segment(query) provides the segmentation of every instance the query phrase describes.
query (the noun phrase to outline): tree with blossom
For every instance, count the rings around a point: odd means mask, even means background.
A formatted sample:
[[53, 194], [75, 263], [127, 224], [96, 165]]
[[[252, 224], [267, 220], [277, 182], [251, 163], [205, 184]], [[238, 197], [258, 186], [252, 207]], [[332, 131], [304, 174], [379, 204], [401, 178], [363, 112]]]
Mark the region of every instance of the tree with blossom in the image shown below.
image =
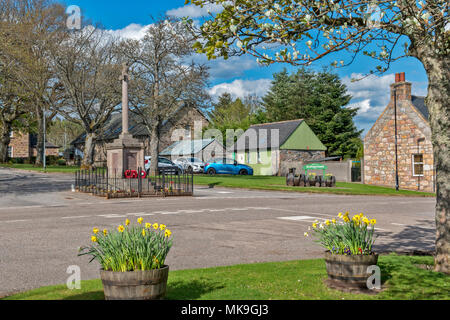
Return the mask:
[[203, 39], [194, 44], [197, 51], [205, 54], [211, 59], [222, 57], [226, 59], [233, 55], [249, 54], [254, 56], [260, 64], [287, 63], [294, 65], [308, 65], [325, 57], [335, 56], [344, 57], [340, 52], [346, 51], [348, 59], [340, 58], [331, 63], [336, 67], [342, 67], [352, 63], [358, 54], [366, 55], [378, 62], [369, 73], [377, 74], [386, 72], [391, 64], [402, 57], [414, 57], [423, 63], [429, 82], [426, 103], [429, 109], [437, 177], [436, 234], [436, 270], [450, 274], [450, 104], [450, 35], [449, 4], [448, 0], [423, 0], [419, 1], [405, 0], [254, 0], [187, 0], [186, 2], [200, 6], [217, 5], [223, 6], [223, 10], [207, 19], [197, 29], [193, 23], [192, 27]]

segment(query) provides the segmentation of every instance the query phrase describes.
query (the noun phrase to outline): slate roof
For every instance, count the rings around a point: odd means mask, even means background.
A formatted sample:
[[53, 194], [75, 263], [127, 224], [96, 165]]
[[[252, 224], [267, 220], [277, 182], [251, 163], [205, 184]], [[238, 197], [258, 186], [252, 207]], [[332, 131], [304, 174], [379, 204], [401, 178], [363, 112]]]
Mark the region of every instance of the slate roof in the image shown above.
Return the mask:
[[199, 153], [212, 143], [215, 139], [205, 139], [201, 140], [184, 140], [178, 141], [173, 144], [164, 150], [159, 154], [162, 156], [172, 156], [170, 155], [183, 156], [190, 155]]
[[[118, 138], [122, 131], [122, 113], [117, 113], [112, 115], [111, 115], [110, 119], [103, 128], [101, 133], [99, 135], [98, 140], [103, 141], [109, 141], [114, 140]], [[133, 112], [129, 112], [129, 132], [132, 136], [137, 137], [149, 136], [147, 128], [143, 125], [139, 115]], [[80, 144], [84, 144], [85, 142], [86, 133], [83, 133], [74, 140], [71, 144], [74, 145]], [[189, 106], [186, 104], [181, 105], [172, 115], [174, 115], [179, 112], [182, 108]], [[165, 120], [161, 123], [163, 127], [168, 124], [169, 120]], [[197, 109], [202, 115], [204, 113], [196, 107], [193, 108]]]
[[[286, 121], [281, 122], [262, 124], [254, 125], [249, 128], [238, 140], [235, 145], [235, 151], [254, 150], [258, 148], [276, 149], [283, 145], [300, 125], [305, 120], [301, 119], [296, 120]], [[256, 132], [258, 144], [258, 146], [249, 147], [249, 142], [253, 133], [251, 132]], [[279, 139], [274, 138], [272, 142], [271, 130], [278, 129], [279, 131]], [[267, 134], [263, 133], [266, 132]]]
[[428, 122], [429, 120], [429, 112], [428, 108], [425, 103], [425, 97], [417, 96], [412, 96], [412, 102], [414, 106], [423, 116]]

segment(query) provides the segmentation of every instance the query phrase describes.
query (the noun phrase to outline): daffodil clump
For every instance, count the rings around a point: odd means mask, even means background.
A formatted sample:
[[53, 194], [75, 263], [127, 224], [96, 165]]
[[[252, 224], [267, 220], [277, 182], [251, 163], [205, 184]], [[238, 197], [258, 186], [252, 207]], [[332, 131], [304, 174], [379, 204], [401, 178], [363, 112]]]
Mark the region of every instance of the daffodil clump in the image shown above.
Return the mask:
[[[350, 255], [369, 255], [373, 253], [372, 248], [375, 241], [374, 233], [377, 222], [376, 219], [370, 219], [362, 213], [350, 217], [349, 212], [344, 213], [339, 213], [338, 217], [334, 219], [321, 222], [315, 221], [312, 226], [312, 230], [318, 239], [317, 241], [325, 248], [333, 254]], [[305, 233], [305, 236], [309, 237], [309, 233]]]
[[97, 228], [93, 228], [93, 233], [91, 237], [91, 245], [80, 249], [79, 256], [86, 255], [92, 256], [92, 261], [97, 260], [105, 271], [124, 272], [142, 270], [149, 270], [158, 269], [164, 266], [165, 261], [173, 242], [172, 237], [172, 232], [163, 224], [144, 222], [144, 218], [139, 218], [136, 225], [132, 226], [128, 218], [123, 225], [119, 225], [115, 230], [101, 230]]

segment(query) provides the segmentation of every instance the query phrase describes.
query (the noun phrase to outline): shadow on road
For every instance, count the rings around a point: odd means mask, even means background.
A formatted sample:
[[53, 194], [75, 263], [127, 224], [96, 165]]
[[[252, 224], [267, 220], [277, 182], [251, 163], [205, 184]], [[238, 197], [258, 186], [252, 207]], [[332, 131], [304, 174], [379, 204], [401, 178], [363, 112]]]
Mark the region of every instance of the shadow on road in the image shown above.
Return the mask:
[[70, 190], [72, 182], [70, 176], [64, 177], [53, 177], [44, 175], [28, 174], [6, 173], [2, 171], [0, 174], [0, 195], [5, 195], [9, 194], [20, 195], [37, 193], [58, 192]]
[[397, 233], [387, 232], [377, 232], [380, 241], [375, 246], [375, 250], [378, 252], [411, 252], [415, 251], [434, 252], [435, 248], [435, 223], [429, 220], [418, 220], [414, 226], [406, 226], [402, 231]]

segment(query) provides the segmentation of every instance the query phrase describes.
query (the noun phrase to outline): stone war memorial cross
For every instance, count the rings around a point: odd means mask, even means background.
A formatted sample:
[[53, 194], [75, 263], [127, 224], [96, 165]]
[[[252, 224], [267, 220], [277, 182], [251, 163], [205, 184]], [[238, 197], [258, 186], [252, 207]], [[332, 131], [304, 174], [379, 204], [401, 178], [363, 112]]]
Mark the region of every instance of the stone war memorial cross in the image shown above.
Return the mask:
[[107, 154], [107, 166], [110, 177], [111, 176], [123, 177], [124, 170], [138, 170], [138, 168], [144, 168], [144, 146], [142, 142], [132, 136], [129, 132], [129, 114], [128, 87], [129, 77], [128, 73], [129, 67], [129, 63], [123, 63], [122, 74], [120, 79], [122, 82], [122, 132], [120, 136], [111, 143], [106, 146]]

